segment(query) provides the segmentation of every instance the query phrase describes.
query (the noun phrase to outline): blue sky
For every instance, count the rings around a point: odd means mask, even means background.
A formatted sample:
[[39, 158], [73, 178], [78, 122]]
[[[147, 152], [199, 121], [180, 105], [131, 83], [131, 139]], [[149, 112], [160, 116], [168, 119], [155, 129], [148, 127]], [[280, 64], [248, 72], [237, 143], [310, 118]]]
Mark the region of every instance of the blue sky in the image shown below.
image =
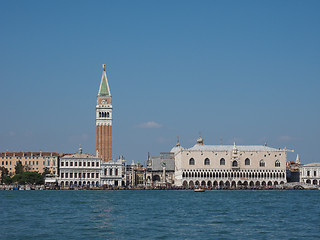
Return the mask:
[[237, 144], [260, 145], [267, 142], [268, 146], [294, 149], [295, 153], [288, 154], [288, 160], [294, 160], [298, 152], [303, 163], [319, 161], [320, 115], [319, 84], [320, 68], [320, 1], [314, 1], [50, 1], [0, 1], [0, 108], [2, 112], [0, 130], [0, 151], [40, 151], [75, 152], [81, 143], [85, 152], [95, 153], [95, 104], [102, 72], [102, 63], [106, 65], [114, 110], [113, 135], [113, 157], [124, 155], [126, 159], [144, 162], [149, 151], [153, 156], [169, 150], [176, 144], [176, 136], [180, 136], [181, 144], [185, 147], [193, 146], [200, 131], [206, 144], [219, 144], [221, 137], [224, 144], [232, 144], [235, 139]]

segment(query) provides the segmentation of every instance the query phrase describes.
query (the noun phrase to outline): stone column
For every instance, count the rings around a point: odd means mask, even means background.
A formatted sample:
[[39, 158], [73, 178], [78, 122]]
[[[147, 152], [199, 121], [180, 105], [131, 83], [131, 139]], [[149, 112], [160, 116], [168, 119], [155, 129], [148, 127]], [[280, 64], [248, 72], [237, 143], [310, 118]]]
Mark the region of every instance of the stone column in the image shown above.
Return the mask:
[[163, 167], [163, 171], [162, 182], [165, 183], [166, 183], [166, 167]]

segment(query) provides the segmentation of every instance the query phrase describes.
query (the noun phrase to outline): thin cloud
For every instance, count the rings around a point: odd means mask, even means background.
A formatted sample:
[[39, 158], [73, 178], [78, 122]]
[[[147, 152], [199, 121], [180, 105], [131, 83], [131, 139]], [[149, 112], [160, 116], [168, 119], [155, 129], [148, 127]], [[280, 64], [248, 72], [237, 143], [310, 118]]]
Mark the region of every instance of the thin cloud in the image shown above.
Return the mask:
[[149, 122], [145, 122], [138, 125], [135, 127], [142, 128], [161, 128], [162, 126], [162, 125], [153, 121], [147, 121]]

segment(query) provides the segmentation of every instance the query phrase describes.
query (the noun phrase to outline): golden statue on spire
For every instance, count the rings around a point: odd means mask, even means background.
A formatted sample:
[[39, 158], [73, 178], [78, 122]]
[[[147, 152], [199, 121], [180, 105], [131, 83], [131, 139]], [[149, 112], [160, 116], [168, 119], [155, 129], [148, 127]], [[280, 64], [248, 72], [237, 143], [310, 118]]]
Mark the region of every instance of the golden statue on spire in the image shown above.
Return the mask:
[[103, 70], [105, 71], [105, 64], [101, 65], [103, 66]]

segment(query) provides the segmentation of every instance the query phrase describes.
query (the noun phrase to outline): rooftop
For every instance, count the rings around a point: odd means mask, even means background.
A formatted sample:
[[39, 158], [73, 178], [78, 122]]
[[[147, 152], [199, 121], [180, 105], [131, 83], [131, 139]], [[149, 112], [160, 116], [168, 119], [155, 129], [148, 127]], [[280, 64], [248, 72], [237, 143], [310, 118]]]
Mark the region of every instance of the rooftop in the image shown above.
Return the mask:
[[268, 147], [267, 145], [239, 145], [238, 147], [234, 141], [234, 145], [205, 145], [203, 140], [200, 135], [197, 141], [197, 142], [193, 147], [189, 148], [184, 148], [180, 145], [179, 138], [176, 145], [176, 146], [171, 149], [171, 152], [176, 154], [177, 153], [181, 151], [219, 151], [230, 152], [234, 151], [251, 152], [275, 152], [292, 151], [293, 153], [293, 150], [289, 150], [285, 148], [283, 148], [285, 149]]
[[[184, 149], [186, 150], [195, 151], [227, 151], [229, 152], [233, 150], [235, 146], [233, 145], [201, 145], [197, 144], [192, 147], [188, 149]], [[278, 148], [279, 149], [268, 147], [269, 146], [257, 145], [238, 145], [240, 146], [236, 146], [236, 149], [240, 151], [257, 152], [261, 151], [276, 152], [283, 151], [286, 149], [282, 149]]]
[[0, 157], [33, 157], [48, 157], [52, 156], [57, 157], [57, 156], [61, 156], [65, 155], [63, 153], [51, 152], [43, 152], [39, 151], [41, 152], [0, 152]]
[[90, 154], [82, 153], [74, 153], [76, 154], [71, 154], [65, 155], [64, 154], [63, 159], [75, 158], [79, 159], [88, 158], [99, 158], [95, 156]]
[[152, 162], [152, 167], [151, 165], [152, 171], [162, 171], [164, 166], [167, 169], [165, 170], [170, 170], [174, 171], [174, 158], [169, 157], [167, 158], [161, 158], [161, 156], [153, 156], [151, 160]]
[[304, 165], [304, 166], [311, 167], [320, 167], [320, 163], [312, 163], [308, 164]]
[[99, 89], [98, 96], [110, 96], [110, 91], [108, 82], [105, 69], [105, 65], [103, 65], [103, 72], [100, 85]]

